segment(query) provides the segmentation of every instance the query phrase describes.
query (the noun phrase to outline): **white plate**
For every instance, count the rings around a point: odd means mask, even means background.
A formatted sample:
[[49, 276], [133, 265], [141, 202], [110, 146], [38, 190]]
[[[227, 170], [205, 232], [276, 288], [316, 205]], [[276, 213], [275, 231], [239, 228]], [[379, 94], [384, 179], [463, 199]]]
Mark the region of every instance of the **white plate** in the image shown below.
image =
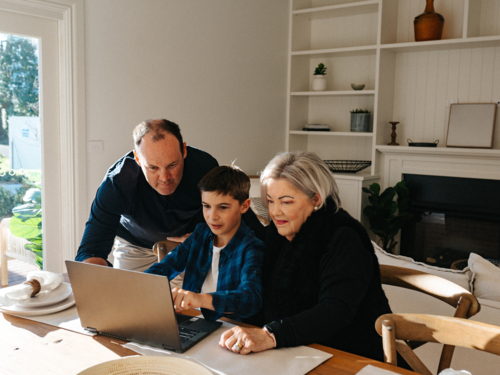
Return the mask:
[[61, 283], [57, 288], [49, 292], [45, 293], [41, 293], [30, 299], [23, 301], [17, 303], [16, 305], [22, 307], [26, 307], [30, 308], [47, 306], [55, 304], [67, 298], [72, 293], [72, 289], [69, 283]]
[[52, 305], [48, 306], [31, 308], [14, 305], [10, 306], [2, 306], [0, 303], [0, 311], [14, 315], [21, 316], [35, 316], [46, 315], [61, 311], [73, 306], [75, 302], [72, 292], [71, 295], [64, 300]]
[[118, 374], [122, 375], [129, 374], [172, 375], [212, 375], [211, 371], [199, 364], [185, 359], [174, 357], [150, 356], [131, 356], [105, 362], [91, 367], [77, 374], [80, 375], [109, 375]]

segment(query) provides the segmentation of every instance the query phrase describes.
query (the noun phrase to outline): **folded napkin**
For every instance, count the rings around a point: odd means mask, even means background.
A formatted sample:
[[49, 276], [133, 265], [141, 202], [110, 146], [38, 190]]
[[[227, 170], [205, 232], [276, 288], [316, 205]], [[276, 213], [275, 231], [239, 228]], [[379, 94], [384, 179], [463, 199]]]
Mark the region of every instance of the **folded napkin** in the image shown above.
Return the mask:
[[26, 300], [40, 293], [48, 293], [58, 287], [63, 281], [62, 275], [47, 271], [32, 271], [27, 274], [27, 281], [10, 289], [4, 296], [13, 301], [15, 303]]

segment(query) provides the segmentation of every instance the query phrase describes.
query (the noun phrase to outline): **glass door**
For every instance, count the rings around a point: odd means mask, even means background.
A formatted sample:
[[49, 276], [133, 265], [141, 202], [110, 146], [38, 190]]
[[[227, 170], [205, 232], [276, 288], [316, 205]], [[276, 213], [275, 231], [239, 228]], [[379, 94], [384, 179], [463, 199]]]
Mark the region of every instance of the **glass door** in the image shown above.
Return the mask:
[[65, 194], [61, 186], [62, 163], [61, 158], [61, 100], [59, 71], [61, 58], [58, 21], [41, 17], [10, 11], [0, 10], [0, 26], [2, 59], [0, 84], [1, 118], [0, 143], [1, 165], [0, 174], [6, 186], [10, 184], [8, 195], [5, 185], [0, 191], [0, 195], [5, 196], [7, 203], [1, 203], [2, 216], [11, 216], [9, 226], [12, 232], [28, 241], [26, 248], [37, 256], [36, 260], [40, 267], [48, 271], [63, 272], [63, 230], [65, 224], [62, 218], [62, 198]]
[[0, 33], [0, 220], [9, 219], [9, 229], [14, 236], [26, 239], [25, 250], [32, 252], [34, 256], [27, 259], [34, 259], [39, 267], [43, 269], [42, 208], [41, 190], [42, 184], [41, 134], [39, 96], [39, 39]]

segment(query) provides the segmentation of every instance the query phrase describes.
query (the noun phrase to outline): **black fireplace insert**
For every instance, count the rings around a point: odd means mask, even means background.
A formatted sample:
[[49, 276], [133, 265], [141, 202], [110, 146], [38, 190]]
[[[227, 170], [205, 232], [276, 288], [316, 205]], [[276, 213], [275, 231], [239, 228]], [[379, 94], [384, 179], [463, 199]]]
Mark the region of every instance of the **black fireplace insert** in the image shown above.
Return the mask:
[[414, 214], [414, 219], [406, 223], [401, 232], [401, 240], [400, 253], [422, 262], [441, 267], [461, 269], [467, 265], [466, 261], [472, 251], [487, 259], [499, 260], [500, 256], [500, 181], [496, 180], [405, 174], [403, 178], [410, 191], [410, 212]]

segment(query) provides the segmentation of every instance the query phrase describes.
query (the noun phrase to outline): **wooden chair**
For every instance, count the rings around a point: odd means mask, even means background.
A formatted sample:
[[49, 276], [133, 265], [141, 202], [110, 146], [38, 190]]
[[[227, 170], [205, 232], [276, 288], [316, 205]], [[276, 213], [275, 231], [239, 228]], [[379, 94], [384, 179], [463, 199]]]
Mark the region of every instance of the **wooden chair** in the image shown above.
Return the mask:
[[177, 246], [181, 243], [168, 240], [164, 240], [158, 242], [154, 244], [153, 248], [153, 252], [158, 256], [158, 263], [170, 252]]
[[29, 242], [25, 239], [13, 236], [9, 229], [10, 218], [3, 218], [0, 223], [0, 282], [1, 286], [8, 286], [8, 260], [15, 259], [37, 266], [35, 254], [31, 251], [24, 248], [24, 245]]
[[[414, 290], [429, 295], [446, 303], [455, 308], [454, 317], [466, 319], [473, 316], [480, 311], [480, 305], [474, 295], [460, 286], [452, 282], [441, 277], [416, 270], [401, 267], [385, 265], [380, 265], [382, 285], [383, 284]], [[454, 346], [444, 345], [441, 355], [438, 372], [450, 366], [454, 350]], [[410, 348], [415, 349], [427, 342], [418, 341], [411, 341], [407, 343]]]
[[[385, 314], [378, 318], [375, 325], [377, 331], [383, 338], [384, 357], [386, 363], [397, 365], [396, 352], [399, 352], [412, 368], [421, 375], [432, 375], [431, 371], [426, 367], [404, 340], [410, 340], [439, 343], [454, 347], [456, 346], [484, 351], [500, 356], [500, 327], [480, 322], [472, 321], [460, 318], [421, 314]], [[438, 373], [443, 369], [438, 369]]]

